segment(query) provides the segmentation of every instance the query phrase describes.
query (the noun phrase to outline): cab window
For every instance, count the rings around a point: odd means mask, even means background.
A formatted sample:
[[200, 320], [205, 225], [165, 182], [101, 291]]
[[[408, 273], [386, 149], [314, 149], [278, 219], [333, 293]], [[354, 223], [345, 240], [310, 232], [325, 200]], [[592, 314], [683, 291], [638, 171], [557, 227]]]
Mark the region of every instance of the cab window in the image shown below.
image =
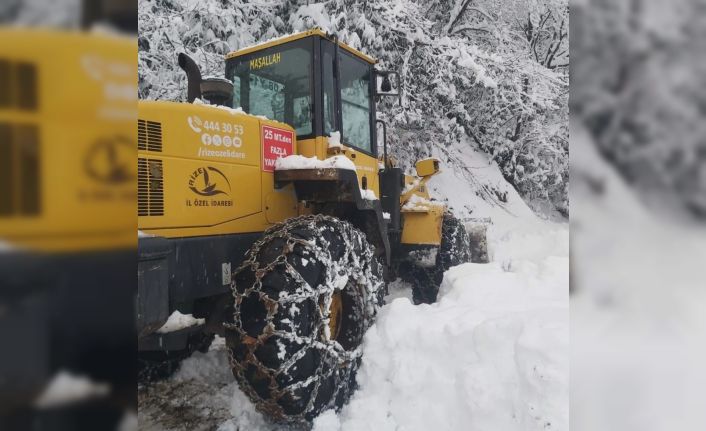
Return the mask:
[[229, 67], [231, 72], [229, 78], [233, 81], [234, 87], [233, 108], [241, 108], [251, 115], [259, 115], [291, 125], [299, 137], [313, 134], [312, 113], [312, 39], [303, 39], [235, 58]]
[[371, 129], [370, 68], [368, 63], [356, 58], [341, 49], [339, 53], [342, 121], [342, 136], [345, 143], [367, 152], [372, 152], [371, 135]]
[[334, 49], [332, 43], [326, 41], [322, 46], [322, 51], [323, 65], [322, 69], [323, 97], [323, 130], [324, 134], [330, 136], [331, 133], [338, 130], [336, 117], [335, 102], [336, 104], [334, 73]]

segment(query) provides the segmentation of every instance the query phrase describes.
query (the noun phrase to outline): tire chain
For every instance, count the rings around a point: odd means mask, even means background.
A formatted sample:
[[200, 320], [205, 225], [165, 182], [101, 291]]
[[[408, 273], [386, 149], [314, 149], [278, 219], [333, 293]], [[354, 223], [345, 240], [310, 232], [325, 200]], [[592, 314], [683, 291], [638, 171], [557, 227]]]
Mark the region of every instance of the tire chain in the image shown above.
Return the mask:
[[[286, 304], [299, 304], [312, 299], [318, 305], [322, 294], [335, 291], [332, 282], [342, 268], [352, 269], [361, 261], [360, 257], [373, 260], [373, 248], [365, 241], [365, 236], [347, 222], [326, 215], [316, 215], [292, 218], [265, 231], [262, 238], [251, 247], [244, 262], [234, 273], [231, 285], [234, 302], [233, 323], [225, 323], [226, 330], [234, 331], [240, 343], [247, 339], [247, 352], [243, 362], [237, 360], [232, 348], [228, 348], [231, 368], [241, 388], [256, 405], [258, 409], [276, 421], [297, 424], [309, 422], [311, 416], [334, 406], [341, 390], [345, 391], [343, 399], [347, 399], [352, 389], [349, 384], [362, 355], [361, 346], [347, 352], [338, 342], [326, 340], [329, 321], [330, 295], [326, 295], [327, 300], [323, 306], [315, 306], [317, 323], [310, 336], [298, 336], [293, 326], [290, 332], [276, 329], [273, 320], [280, 306]], [[320, 231], [322, 224], [342, 225], [339, 233], [345, 241], [359, 241], [362, 256], [355, 256], [355, 250], [347, 248], [336, 266], [328, 259], [322, 259], [326, 269], [324, 282], [317, 286], [310, 286], [287, 259], [297, 243], [308, 248], [314, 247], [316, 258], [328, 257], [327, 242], [320, 236], [310, 240], [298, 238], [291, 234], [292, 230], [302, 228]], [[304, 380], [282, 388], [275, 379], [289, 370], [311, 347], [321, 352], [321, 364], [332, 365], [325, 375], [316, 374]], [[277, 370], [267, 367], [256, 357], [255, 353], [272, 335], [304, 345]], [[257, 338], [250, 337], [243, 328], [241, 317], [241, 306], [243, 299], [257, 294], [267, 311], [265, 327]], [[284, 298], [272, 299], [262, 289], [262, 278], [283, 264], [288, 275], [297, 282], [296, 295], [291, 293]], [[292, 391], [314, 384], [308, 403], [301, 413], [288, 416], [278, 402], [285, 395], [296, 396]], [[378, 276], [366, 283], [369, 289], [365, 297], [366, 304], [361, 323], [367, 329], [372, 323], [379, 305], [378, 294], [384, 285]], [[287, 245], [282, 248], [282, 254], [264, 267], [260, 267], [258, 256], [263, 246], [277, 238], [285, 240]], [[268, 378], [270, 395], [268, 399], [261, 398], [244, 375], [248, 366], [255, 366], [258, 376]], [[334, 375], [334, 391], [329, 401], [316, 411], [315, 401], [322, 383]], [[238, 292], [235, 275], [249, 269], [255, 276], [255, 283]], [[363, 271], [358, 267], [357, 273], [349, 274], [357, 282], [365, 281]]]

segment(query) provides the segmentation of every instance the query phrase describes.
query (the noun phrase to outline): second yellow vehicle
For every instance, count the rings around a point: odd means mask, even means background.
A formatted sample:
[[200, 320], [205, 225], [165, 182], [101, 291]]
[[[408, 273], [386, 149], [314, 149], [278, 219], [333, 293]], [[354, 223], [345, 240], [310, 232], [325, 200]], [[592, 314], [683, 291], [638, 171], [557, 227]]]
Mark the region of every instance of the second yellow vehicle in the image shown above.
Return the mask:
[[[214, 333], [226, 337], [232, 370], [242, 389], [262, 412], [278, 422], [307, 423], [324, 410], [344, 405], [355, 385], [355, 372], [360, 362], [362, 339], [385, 295], [386, 283], [400, 276], [414, 281], [415, 302], [434, 302], [444, 269], [470, 260], [469, 241], [462, 224], [428, 194], [427, 181], [440, 170], [439, 160], [427, 159], [416, 162], [416, 176], [405, 175], [388, 154], [385, 139], [380, 152], [377, 141], [376, 98], [391, 94], [393, 72], [377, 70], [373, 59], [339, 41], [317, 28], [232, 53], [226, 57], [225, 78], [202, 79], [198, 66], [187, 55], [179, 54], [179, 63], [188, 75], [188, 102], [139, 101], [138, 140], [139, 291], [138, 312], [140, 359], [144, 379], [169, 372], [178, 361], [195, 350], [207, 348]], [[190, 324], [165, 331], [165, 323], [181, 314], [194, 316]]]

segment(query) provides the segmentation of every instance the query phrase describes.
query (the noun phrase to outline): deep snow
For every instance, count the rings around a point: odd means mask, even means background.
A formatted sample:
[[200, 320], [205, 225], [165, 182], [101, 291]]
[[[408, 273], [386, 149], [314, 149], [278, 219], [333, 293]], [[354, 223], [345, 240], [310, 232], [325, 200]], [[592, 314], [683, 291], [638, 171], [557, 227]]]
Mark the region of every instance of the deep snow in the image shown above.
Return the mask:
[[406, 298], [396, 298], [383, 308], [376, 323], [366, 334], [363, 364], [358, 374], [359, 389], [341, 413], [326, 412], [316, 420], [314, 430], [513, 430], [568, 430], [569, 339], [568, 300], [568, 228], [538, 221], [490, 240], [504, 259], [487, 264], [466, 264], [452, 268], [446, 273], [437, 304], [415, 306]]
[[706, 383], [706, 374], [703, 365], [706, 361], [706, 315], [703, 311], [706, 300], [703, 265], [706, 254], [706, 229], [702, 226], [681, 226], [673, 220], [656, 217], [648, 211], [637, 195], [599, 154], [587, 131], [577, 121], [572, 123], [572, 254], [573, 258], [571, 311], [572, 325], [572, 347], [571, 422], [574, 430], [587, 431], [609, 429], [634, 430], [665, 430], [706, 429], [706, 411], [703, 407], [703, 388]]

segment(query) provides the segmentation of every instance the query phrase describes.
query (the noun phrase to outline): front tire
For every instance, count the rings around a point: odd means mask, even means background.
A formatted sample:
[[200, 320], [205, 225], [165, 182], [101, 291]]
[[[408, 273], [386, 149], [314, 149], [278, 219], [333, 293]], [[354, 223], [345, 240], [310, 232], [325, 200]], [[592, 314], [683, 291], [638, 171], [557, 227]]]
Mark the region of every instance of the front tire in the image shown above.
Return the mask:
[[463, 223], [447, 210], [443, 219], [441, 243], [436, 255], [435, 264], [432, 268], [423, 267], [413, 262], [406, 262], [404, 273], [408, 274], [407, 280], [413, 285], [413, 299], [415, 304], [425, 303], [430, 304], [436, 302], [440, 285], [443, 280], [444, 272], [456, 265], [471, 262], [471, 247], [470, 240]]
[[290, 423], [308, 422], [327, 409], [341, 407], [348, 399], [355, 386], [355, 373], [360, 363], [362, 339], [381, 304], [383, 291], [382, 270], [364, 234], [348, 223], [329, 216], [315, 215], [291, 219], [266, 231], [262, 239], [253, 245], [240, 268], [236, 270], [233, 285], [235, 301], [232, 322], [226, 324], [226, 338], [230, 353], [232, 370], [241, 387], [258, 409], [276, 421]]

